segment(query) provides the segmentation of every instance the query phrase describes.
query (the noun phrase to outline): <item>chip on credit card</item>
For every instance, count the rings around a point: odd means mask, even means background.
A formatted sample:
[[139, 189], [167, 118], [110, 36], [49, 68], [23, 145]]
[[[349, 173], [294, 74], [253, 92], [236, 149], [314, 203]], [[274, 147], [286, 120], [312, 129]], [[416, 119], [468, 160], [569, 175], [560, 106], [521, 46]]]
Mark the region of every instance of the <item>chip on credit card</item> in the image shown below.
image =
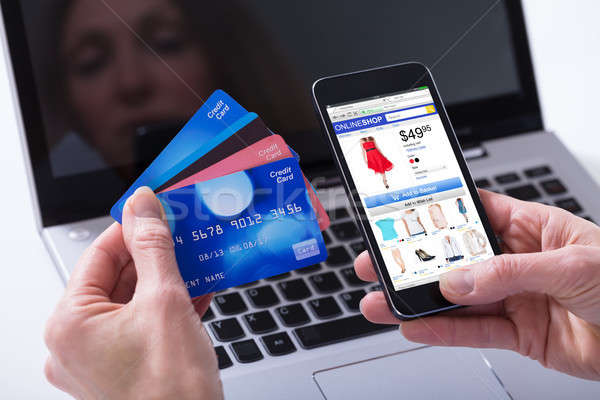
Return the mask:
[[293, 156], [249, 169], [157, 194], [163, 204], [172, 233], [178, 265], [184, 281], [192, 297], [236, 286], [318, 263], [327, 258], [327, 252], [298, 162]]

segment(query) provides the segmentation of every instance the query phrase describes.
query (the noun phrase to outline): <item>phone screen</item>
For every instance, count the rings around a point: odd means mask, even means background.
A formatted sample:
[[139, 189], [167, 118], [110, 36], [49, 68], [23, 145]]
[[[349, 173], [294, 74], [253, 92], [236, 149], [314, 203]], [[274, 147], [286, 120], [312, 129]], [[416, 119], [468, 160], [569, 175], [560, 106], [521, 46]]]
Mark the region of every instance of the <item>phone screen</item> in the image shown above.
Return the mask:
[[388, 273], [396, 291], [436, 281], [439, 275], [459, 266], [471, 264], [495, 256], [481, 221], [428, 86], [423, 86], [416, 89], [326, 106], [328, 115], [367, 217], [367, 221], [375, 236]]

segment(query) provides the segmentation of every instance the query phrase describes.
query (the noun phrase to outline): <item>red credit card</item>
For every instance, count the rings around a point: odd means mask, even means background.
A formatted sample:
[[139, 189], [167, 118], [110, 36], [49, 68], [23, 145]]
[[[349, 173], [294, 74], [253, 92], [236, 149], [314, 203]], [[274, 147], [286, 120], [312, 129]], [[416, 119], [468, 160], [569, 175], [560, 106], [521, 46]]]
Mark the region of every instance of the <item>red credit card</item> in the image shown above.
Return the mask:
[[[259, 141], [196, 173], [178, 182], [159, 192], [162, 193], [237, 172], [246, 170], [293, 156], [283, 138], [279, 135], [271, 135]], [[307, 179], [303, 176], [310, 200], [317, 216], [318, 223], [321, 230], [326, 230], [330, 223], [329, 218], [318, 198], [312, 186]]]

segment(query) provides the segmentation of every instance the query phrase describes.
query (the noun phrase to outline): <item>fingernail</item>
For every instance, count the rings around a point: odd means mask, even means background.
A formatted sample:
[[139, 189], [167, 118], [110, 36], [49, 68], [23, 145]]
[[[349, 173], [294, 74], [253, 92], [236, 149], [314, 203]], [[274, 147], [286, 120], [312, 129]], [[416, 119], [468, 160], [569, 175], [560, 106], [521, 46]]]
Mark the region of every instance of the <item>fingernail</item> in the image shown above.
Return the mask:
[[474, 288], [474, 278], [471, 270], [458, 269], [458, 270], [451, 271], [441, 276], [440, 277], [440, 284], [446, 291], [460, 295], [464, 295], [470, 293]]
[[135, 216], [141, 218], [162, 218], [162, 208], [158, 200], [150, 188], [146, 187], [140, 187], [135, 192], [131, 200], [131, 204], [132, 210]]
[[364, 314], [363, 311], [363, 304], [364, 296], [359, 302], [359, 311], [362, 313], [360, 314]]

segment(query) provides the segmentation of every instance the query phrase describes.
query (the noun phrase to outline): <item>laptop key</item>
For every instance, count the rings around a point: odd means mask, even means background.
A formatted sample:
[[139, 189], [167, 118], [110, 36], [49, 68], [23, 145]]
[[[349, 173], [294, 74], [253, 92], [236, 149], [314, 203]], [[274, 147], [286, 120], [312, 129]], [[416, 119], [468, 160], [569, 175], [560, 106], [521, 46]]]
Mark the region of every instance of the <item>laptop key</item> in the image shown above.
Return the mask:
[[245, 334], [241, 326], [236, 318], [230, 318], [222, 320], [218, 321], [215, 321], [210, 324], [212, 330], [217, 340], [225, 342], [239, 339], [245, 336]]
[[528, 184], [524, 185], [507, 189], [506, 190], [506, 194], [512, 197], [522, 200], [527, 201], [535, 199], [542, 197], [540, 193], [532, 184]]
[[374, 324], [365, 319], [362, 315], [356, 315], [352, 316], [294, 329], [294, 333], [299, 341], [302, 347], [306, 349], [312, 349], [332, 344], [350, 340], [374, 334], [398, 329], [395, 325]]
[[520, 180], [519, 176], [515, 173], [506, 173], [508, 174], [499, 175], [495, 177], [495, 180], [500, 184], [506, 184], [516, 182]]
[[334, 272], [327, 272], [320, 274], [314, 275], [309, 277], [309, 279], [317, 291], [321, 293], [329, 293], [337, 291], [342, 289], [342, 285], [340, 281], [337, 277]]
[[376, 285], [370, 287], [369, 290], [370, 291], [382, 291], [382, 288], [380, 284], [376, 284]]
[[249, 363], [254, 362], [260, 360], [264, 358], [259, 348], [253, 339], [249, 339], [243, 341], [232, 343], [231, 347], [237, 359], [240, 363]]
[[296, 347], [286, 332], [280, 332], [269, 335], [264, 336], [261, 338], [265, 347], [270, 355], [275, 356], [279, 356], [289, 354], [296, 351]]
[[355, 272], [354, 267], [347, 267], [349, 268], [345, 268], [340, 271], [343, 277], [348, 284], [352, 286], [361, 286], [366, 284], [367, 282], [363, 281], [359, 278], [358, 277]]
[[349, 264], [352, 260], [350, 255], [346, 249], [342, 246], [336, 246], [328, 249], [328, 257], [326, 261], [328, 265], [333, 266], [339, 266]]
[[359, 306], [361, 299], [365, 296], [366, 292], [361, 289], [343, 293], [339, 296], [347, 308], [351, 311], [359, 311]]
[[307, 274], [315, 272], [320, 270], [321, 269], [321, 265], [319, 264], [314, 264], [314, 265], [302, 268], [295, 270], [296, 273], [301, 274]]
[[214, 348], [217, 356], [218, 362], [218, 368], [220, 369], [224, 369], [229, 367], [233, 365], [233, 363], [231, 359], [223, 346], [218, 346]]
[[358, 255], [363, 252], [366, 248], [364, 242], [360, 241], [362, 242], [355, 242], [350, 244], [350, 246], [356, 255]]
[[246, 293], [251, 301], [255, 307], [259, 308], [263, 308], [278, 304], [280, 300], [274, 290], [271, 286], [262, 286], [246, 290]]
[[326, 319], [334, 317], [342, 313], [341, 309], [338, 305], [333, 297], [323, 297], [315, 299], [309, 301], [310, 306], [316, 316], [321, 319]]
[[539, 166], [537, 167], [531, 168], [524, 171], [524, 173], [527, 177], [532, 178], [548, 175], [548, 174], [552, 173], [552, 170], [547, 166]]
[[286, 299], [292, 301], [302, 300], [311, 296], [311, 292], [310, 290], [302, 278], [290, 280], [283, 282], [279, 282], [278, 286], [281, 291]]
[[225, 315], [231, 315], [241, 313], [247, 310], [247, 306], [242, 298], [239, 293], [234, 292], [234, 293], [219, 295], [215, 296], [214, 301], [217, 305], [221, 313]]
[[552, 180], [548, 180], [540, 182], [540, 184], [546, 193], [553, 195], [564, 193], [568, 190], [566, 188], [559, 179], [550, 179]]
[[329, 245], [331, 242], [331, 238], [327, 231], [322, 231], [322, 235], [324, 240], [325, 245]]
[[567, 199], [562, 199], [555, 202], [555, 205], [568, 211], [572, 213], [577, 213], [583, 211], [583, 210], [579, 203], [573, 198], [565, 198]]
[[269, 311], [262, 311], [260, 312], [252, 313], [244, 315], [244, 319], [250, 329], [253, 333], [260, 334], [269, 332], [273, 331], [277, 329], [277, 325], [275, 321]]
[[327, 213], [331, 221], [347, 218], [349, 217], [349, 214], [346, 208], [340, 207], [341, 208], [331, 209], [333, 210], [328, 210]]
[[279, 274], [265, 279], [268, 281], [275, 281], [287, 278], [291, 276], [291, 274], [290, 272], [286, 272], [286, 273]]
[[250, 282], [240, 285], [236, 286], [236, 288], [245, 288], [257, 285], [259, 282], [260, 284], [260, 280], [255, 281]]
[[337, 224], [331, 224], [330, 229], [338, 240], [343, 241], [360, 237], [360, 233], [355, 223], [351, 221], [347, 221], [349, 222], [345, 222]]
[[276, 313], [278, 314], [282, 321], [284, 325], [291, 327], [302, 325], [310, 322], [310, 318], [304, 308], [300, 303], [296, 303], [280, 307], [276, 309]]
[[475, 185], [479, 188], [487, 188], [491, 186], [492, 185], [490, 181], [486, 178], [483, 178], [475, 180]]
[[208, 321], [216, 317], [211, 307], [209, 307], [201, 319], [203, 322]]

